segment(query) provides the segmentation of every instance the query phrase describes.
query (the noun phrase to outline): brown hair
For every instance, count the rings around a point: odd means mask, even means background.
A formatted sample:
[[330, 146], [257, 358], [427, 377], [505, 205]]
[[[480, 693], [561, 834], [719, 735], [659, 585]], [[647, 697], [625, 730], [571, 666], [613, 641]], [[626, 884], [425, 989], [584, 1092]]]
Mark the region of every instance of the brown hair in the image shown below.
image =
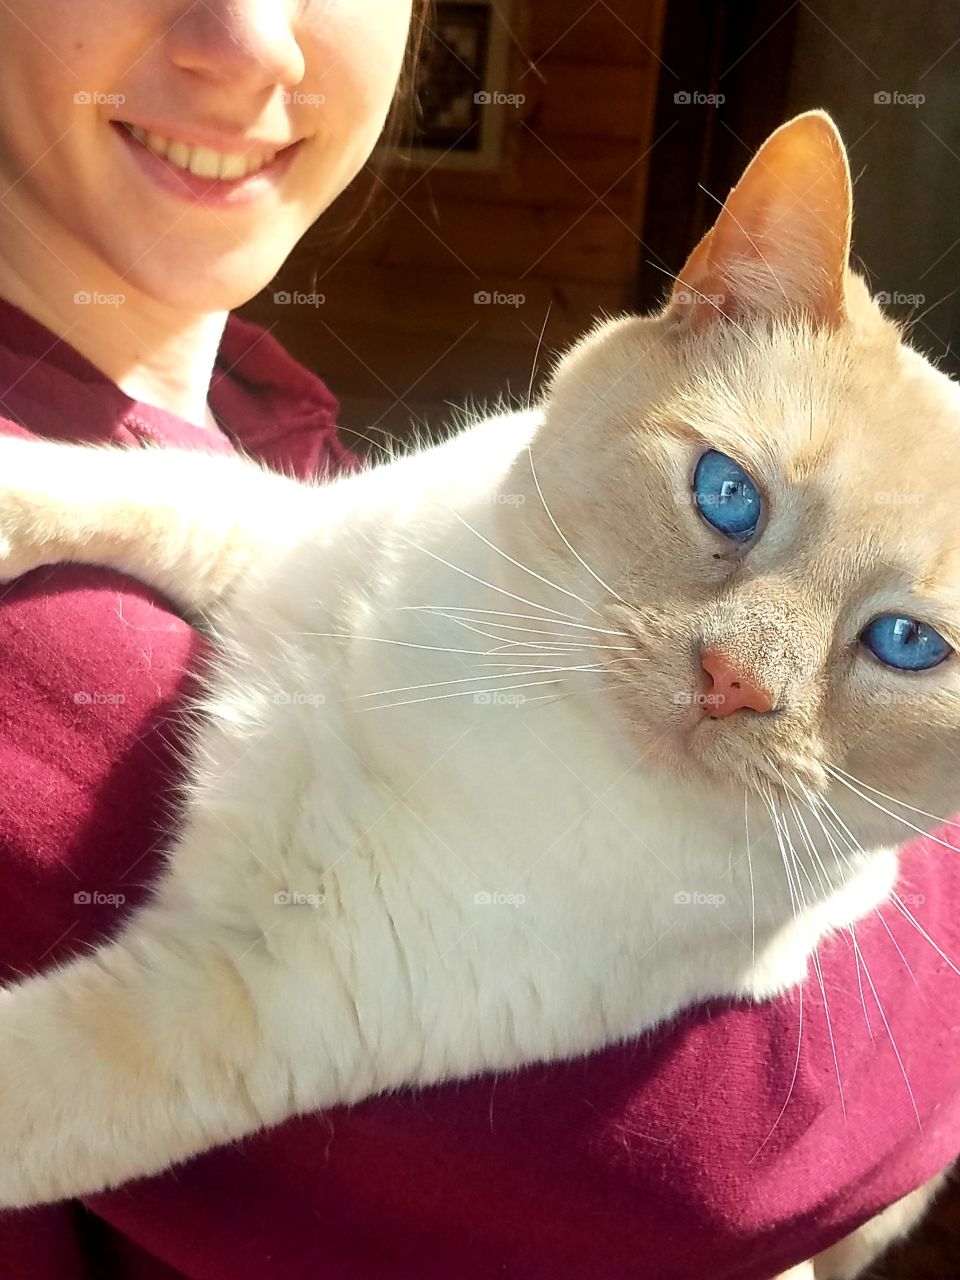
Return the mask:
[[312, 259], [317, 251], [335, 244], [353, 231], [386, 189], [386, 184], [378, 178], [390, 167], [398, 143], [412, 132], [417, 116], [417, 70], [429, 33], [434, 0], [413, 0], [412, 12], [407, 45], [393, 101], [376, 148], [346, 194], [338, 204], [339, 216], [321, 218], [301, 241], [300, 248], [311, 256], [310, 291], [316, 291], [316, 275], [320, 264]]
[[381, 144], [386, 150], [396, 145], [401, 138], [412, 132], [418, 106], [416, 92], [417, 68], [428, 36], [433, 7], [433, 0], [413, 0], [411, 21], [406, 52], [394, 99], [381, 139]]

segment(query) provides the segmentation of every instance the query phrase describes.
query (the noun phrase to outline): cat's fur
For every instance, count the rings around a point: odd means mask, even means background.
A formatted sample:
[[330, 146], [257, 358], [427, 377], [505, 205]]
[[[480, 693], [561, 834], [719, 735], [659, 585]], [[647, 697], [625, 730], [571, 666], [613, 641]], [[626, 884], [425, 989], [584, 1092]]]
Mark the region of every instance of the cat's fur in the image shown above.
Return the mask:
[[[845, 152], [829, 119], [811, 112], [770, 138], [684, 270], [662, 315], [604, 323], [561, 361], [541, 408], [482, 422], [443, 445], [316, 490], [231, 458], [0, 441], [0, 567], [7, 578], [57, 559], [102, 562], [149, 582], [211, 628], [221, 655], [208, 677], [182, 826], [154, 900], [93, 955], [0, 992], [0, 1205], [25, 1205], [115, 1185], [294, 1114], [387, 1090], [582, 1053], [638, 1032], [709, 996], [770, 997], [801, 981], [818, 940], [868, 913], [892, 891], [904, 827], [837, 781], [828, 765], [934, 813], [955, 806], [960, 662], [912, 678], [880, 666], [856, 642], [876, 613], [902, 609], [960, 641], [960, 515], [941, 478], [954, 470], [960, 391], [907, 347], [848, 270], [850, 187]], [[737, 549], [706, 525], [689, 499], [692, 467], [708, 446], [733, 454], [765, 487], [770, 513], [757, 543]], [[709, 720], [698, 706], [700, 649], [719, 646], [777, 696], [777, 710]], [[817, 857], [805, 850], [789, 806], [826, 796], [864, 847], [839, 858], [813, 812], [806, 820]], [[923, 501], [909, 506], [878, 500], [907, 470]], [[798, 864], [789, 883], [771, 802], [792, 832]], [[723, 896], [724, 911], [681, 908], [682, 893]], [[926, 696], [906, 705], [888, 696], [908, 681]]]

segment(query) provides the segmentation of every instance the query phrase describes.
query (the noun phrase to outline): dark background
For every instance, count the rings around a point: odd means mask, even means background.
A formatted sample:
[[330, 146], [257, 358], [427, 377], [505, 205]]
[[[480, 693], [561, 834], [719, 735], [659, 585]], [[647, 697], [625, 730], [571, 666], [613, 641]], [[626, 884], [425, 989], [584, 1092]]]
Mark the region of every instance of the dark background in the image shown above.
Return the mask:
[[[655, 306], [759, 142], [790, 114], [818, 105], [832, 112], [847, 142], [857, 189], [853, 258], [876, 290], [899, 300], [888, 309], [913, 323], [913, 342], [951, 371], [957, 371], [960, 297], [954, 277], [960, 256], [960, 118], [954, 86], [960, 73], [960, 4], [955, 0], [725, 0], [488, 0], [508, 56], [486, 79], [460, 58], [448, 15], [479, 7], [440, 4], [441, 35], [432, 42], [430, 106], [459, 74], [466, 88], [523, 95], [520, 105], [477, 107], [457, 146], [417, 164], [394, 150], [361, 178], [301, 244], [274, 283], [245, 309], [326, 379], [343, 403], [342, 424], [368, 436], [407, 436], [413, 422], [437, 430], [464, 402], [492, 403], [505, 393], [521, 401], [549, 365], [549, 353], [570, 344], [599, 313]], [[486, 171], [457, 167], [459, 152], [493, 116], [503, 135], [499, 160]], [[473, 296], [482, 291], [521, 296], [520, 305], [476, 305]], [[718, 106], [676, 101], [683, 94], [722, 95]], [[277, 304], [275, 294], [300, 292], [313, 302]], [[923, 96], [918, 106], [894, 99]]]
[[[358, 447], [442, 430], [465, 403], [522, 402], [549, 368], [551, 353], [571, 343], [599, 313], [655, 307], [757, 146], [784, 118], [811, 107], [824, 107], [836, 118], [847, 144], [857, 188], [853, 259], [876, 291], [889, 294], [889, 311], [911, 322], [912, 341], [952, 373], [958, 370], [960, 227], [960, 113], [955, 86], [960, 74], [960, 3], [948, 0], [912, 4], [874, 0], [492, 0], [491, 28], [476, 45], [479, 62], [498, 41], [506, 55], [491, 67], [472, 63], [462, 31], [479, 27], [483, 2], [442, 5], [422, 87], [439, 148], [432, 155], [389, 149], [303, 242], [275, 282], [245, 309], [326, 380], [342, 401], [342, 423]], [[885, 1280], [952, 1280], [960, 1275], [960, 1192], [953, 1189], [914, 1239], [873, 1274]], [[486, 169], [461, 163], [484, 129], [496, 126], [500, 151]], [[476, 90], [523, 98], [505, 105], [473, 103]], [[513, 297], [510, 303], [478, 304], [478, 292]]]

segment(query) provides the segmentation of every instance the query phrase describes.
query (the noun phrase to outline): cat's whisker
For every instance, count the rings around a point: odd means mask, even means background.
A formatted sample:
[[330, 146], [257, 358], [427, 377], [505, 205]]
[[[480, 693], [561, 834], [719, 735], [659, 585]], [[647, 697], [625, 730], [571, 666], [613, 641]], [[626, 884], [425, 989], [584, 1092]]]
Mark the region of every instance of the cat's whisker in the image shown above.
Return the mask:
[[901, 1055], [888, 1020], [879, 997], [877, 990], [861, 952], [860, 957], [863, 963], [863, 970], [888, 1037], [901, 1074], [904, 1081], [920, 1133], [923, 1134], [923, 1126], [913, 1090]]
[[745, 788], [744, 795], [745, 844], [751, 897], [751, 948], [752, 964], [756, 964], [756, 898], [749, 829], [749, 793]]
[[866, 1025], [871, 1041], [875, 1043], [875, 1037], [866, 1002], [863, 981], [863, 976], [865, 965], [855, 930], [855, 924], [850, 924], [846, 930], [851, 938], [854, 954], [859, 992]]
[[[462, 683], [519, 677], [544, 672], [568, 672], [593, 670], [597, 669], [597, 664], [580, 666], [551, 666], [535, 668], [531, 670], [515, 670], [507, 672], [499, 672], [483, 676], [472, 675], [444, 680], [372, 691], [362, 694], [352, 695], [343, 701], [348, 702], [399, 693], [409, 692], [421, 689], [442, 687]], [[490, 692], [500, 693], [499, 689]], [[515, 667], [517, 663], [507, 664]]]
[[[821, 993], [828, 1036], [834, 1065], [842, 1116], [846, 1123], [846, 1106], [838, 1055], [818, 948], [814, 947], [811, 958]], [[796, 802], [785, 779], [782, 779], [788, 801], [802, 837], [812, 857], [812, 862], [823, 896], [829, 892], [828, 884], [824, 879], [826, 872], [821, 859], [800, 812]]]
[[905, 905], [899, 895], [894, 892], [891, 896], [891, 901], [897, 909], [930, 945], [956, 976], [960, 977], [960, 967], [947, 955]]
[[782, 835], [781, 820], [769, 783], [765, 782], [763, 794], [765, 803], [770, 814], [781, 857], [786, 875], [792, 910], [795, 918], [797, 915], [797, 904], [792, 875], [788, 864]]
[[[913, 1102], [913, 1096], [910, 1084], [903, 1067], [901, 1058], [887, 1020], [880, 1003], [879, 998], [856, 935], [855, 927], [852, 923], [848, 929], [853, 947], [860, 998], [866, 1026], [872, 1042], [875, 1038], [867, 1007], [863, 982], [865, 976], [872, 992], [897, 1060], [901, 1065], [901, 1071]], [[840, 849], [830, 837], [815, 807], [810, 805], [811, 812], [817, 817], [834, 852], [835, 859], [842, 858], [847, 868], [852, 866]]]
[[584, 643], [577, 638], [566, 640], [559, 638], [541, 641], [506, 638], [484, 627], [477, 627], [465, 620], [451, 619], [466, 630], [498, 642], [496, 652], [508, 652], [518, 648], [536, 652], [576, 653], [589, 648], [604, 651], [633, 651], [633, 646], [592, 645]]
[[450, 513], [460, 523], [494, 551], [516, 567], [530, 575], [547, 586], [571, 598], [599, 617], [603, 616], [600, 612], [574, 592], [556, 583], [523, 564], [497, 546], [456, 511], [452, 509]]
[[717, 197], [701, 183], [697, 183], [701, 190], [711, 199], [723, 209], [727, 217], [731, 219], [750, 244], [754, 251], [763, 263], [780, 292], [785, 302], [789, 303], [789, 299], [780, 279], [760, 247], [732, 211], [729, 202], [725, 202]]
[[531, 369], [526, 398], [527, 408], [532, 407], [532, 393], [534, 381], [536, 376], [537, 364], [546, 329], [552, 309], [552, 298], [548, 304], [535, 349]]
[[874, 912], [883, 925], [890, 939], [902, 962], [907, 973], [917, 990], [921, 990], [920, 984], [913, 970], [896, 937], [882, 913], [881, 909], [877, 907]]
[[906, 906], [901, 897], [895, 890], [890, 893], [890, 900], [894, 906], [944, 961], [955, 975], [960, 976], [960, 967], [948, 956]]
[[[852, 865], [825, 824], [821, 809], [824, 804], [830, 807], [822, 797], [815, 797], [808, 790], [798, 776], [797, 781], [807, 798], [808, 809], [820, 825], [834, 858], [835, 864], [842, 883], [846, 883], [845, 869], [852, 869]], [[852, 923], [847, 929], [851, 939], [855, 960], [859, 994], [868, 1033], [873, 1041], [873, 1031], [866, 1003], [861, 966], [862, 956]]]
[[906, 323], [905, 330], [908, 335], [912, 332], [913, 328], [924, 320], [924, 319], [930, 312], [955, 295], [960, 289], [959, 284], [937, 300], [926, 307], [917, 315], [911, 315]]
[[[465, 619], [450, 618], [451, 621], [468, 631], [497, 641], [502, 649], [511, 646], [520, 646], [535, 647], [541, 645], [547, 648], [547, 642], [539, 641], [528, 641], [508, 638], [488, 629], [488, 626], [480, 627]], [[580, 640], [567, 641], [557, 638], [549, 642], [549, 647], [572, 646], [580, 648]]]
[[[794, 780], [802, 793], [801, 799], [807, 810], [817, 822], [823, 832], [828, 847], [833, 856], [836, 870], [842, 884], [846, 883], [845, 868], [850, 869], [852, 864], [843, 855], [835, 839], [824, 824], [821, 808], [826, 802], [820, 797], [816, 796], [806, 785], [801, 777], [795, 773]], [[811, 839], [810, 848], [817, 860], [826, 880], [830, 880], [822, 857], [816, 849], [815, 843]], [[790, 787], [789, 783], [785, 781], [784, 786]]]
[[[799, 1009], [797, 1050], [793, 1073], [786, 1098], [775, 1122], [751, 1159], [751, 1163], [758, 1158], [774, 1134], [788, 1107], [798, 1079], [802, 1048], [803, 1020], [803, 983], [797, 987]], [[760, 792], [770, 814], [784, 866], [795, 918], [797, 914], [797, 908], [792, 876], [786, 856], [781, 833], [780, 818], [769, 784], [765, 782], [765, 792]]]
[[469, 656], [488, 657], [497, 652], [491, 649], [481, 650], [460, 649], [449, 646], [424, 644], [385, 637], [372, 636], [346, 632], [331, 633], [315, 631], [288, 632], [288, 634], [299, 636], [348, 640], [359, 640], [398, 646], [420, 650]]
[[[532, 649], [528, 647], [519, 648], [512, 646], [503, 646], [494, 652], [490, 660], [478, 662], [473, 665], [480, 668], [501, 665], [505, 662], [516, 662], [531, 663], [543, 660], [553, 660], [562, 659], [568, 661], [580, 657], [580, 649], [552, 649], [547, 647]], [[604, 664], [607, 660], [600, 658], [594, 658], [590, 655], [584, 655], [584, 659], [589, 658], [598, 667]]]
[[744, 338], [759, 350], [760, 346], [756, 339], [735, 320], [724, 312], [721, 306], [711, 298], [704, 294], [695, 286], [649, 259], [647, 259], [647, 264], [666, 275], [672, 280], [682, 285], [698, 298], [700, 302], [709, 304], [725, 322], [730, 324], [741, 333]]
[[[523, 627], [507, 624], [492, 622], [484, 625], [502, 630], [506, 630], [535, 635], [551, 637], [554, 643], [569, 643], [585, 648], [604, 649], [635, 650], [635, 645], [618, 645], [586, 643], [581, 638], [541, 629]], [[435, 616], [443, 617], [470, 629], [475, 629], [470, 619], [462, 619], [450, 614], [437, 612]], [[524, 643], [519, 640], [515, 643]]]
[[[858, 943], [853, 925], [850, 925], [850, 933], [854, 944], [859, 980], [861, 964], [896, 1059], [901, 1074], [904, 1080], [919, 1129], [924, 1132], [915, 1098], [903, 1060], [897, 1045], [874, 983]], [[902, 908], [910, 921], [959, 976], [960, 971], [933, 941], [919, 923], [903, 908], [898, 895], [892, 891], [891, 900]], [[885, 929], [915, 985], [919, 985], [911, 967], [888, 923], [878, 907], [875, 913]], [[869, 1032], [874, 1038], [866, 1008], [863, 991], [861, 983], [861, 998]], [[841, 824], [845, 831], [849, 831], [829, 802], [823, 801]], [[848, 866], [850, 865], [845, 856], [838, 849]]]
[[[853, 949], [860, 1000], [868, 1033], [872, 1042], [876, 1040], [866, 1001], [863, 981], [866, 965], [855, 930], [855, 926], [852, 922], [846, 930], [850, 937]], [[818, 807], [812, 810], [817, 814], [828, 840], [830, 836], [818, 812], [819, 807], [823, 807], [825, 811], [824, 815], [845, 842], [854, 858], [861, 855], [863, 851], [843, 821], [825, 798], [820, 796]], [[845, 867], [852, 870], [854, 865], [835, 841], [830, 842], [839, 869], [841, 861]], [[836, 826], [839, 822], [841, 830]]]
[[630, 604], [605, 582], [579, 554], [563, 533], [553, 515], [546, 501], [534, 466], [532, 449], [529, 443], [526, 448], [531, 473], [538, 495], [549, 520], [566, 547], [582, 566], [601, 587], [627, 608], [631, 608]]
[[852, 774], [836, 766], [832, 766], [833, 771], [856, 783], [864, 789], [920, 815], [929, 818], [939, 825], [949, 825], [950, 819], [921, 809], [867, 784]]
[[811, 865], [818, 880], [821, 894], [829, 893], [829, 878], [826, 874], [825, 867], [800, 811], [793, 788], [774, 763], [772, 767], [777, 775], [784, 795], [796, 823], [797, 828], [805, 847], [811, 856]]
[[[841, 882], [845, 883], [844, 866], [849, 868], [851, 865], [828, 830], [821, 815], [820, 798], [812, 796], [799, 778], [799, 783], [807, 797], [809, 809], [820, 825], [833, 856]], [[861, 964], [862, 958], [854, 927], [851, 923], [846, 930], [850, 937], [854, 955], [860, 1000], [868, 1033], [873, 1041], [874, 1036], [865, 997]]]
[[500, 594], [536, 609], [540, 609], [570, 621], [577, 622], [574, 616], [541, 603], [516, 594], [483, 579], [456, 565], [426, 548], [405, 537], [397, 531], [395, 536], [401, 541], [454, 571]]
[[376, 707], [355, 708], [358, 711], [381, 710], [458, 697], [482, 695], [491, 697], [516, 690], [549, 685], [563, 684], [558, 678], [544, 681], [537, 681], [485, 690], [469, 689], [398, 702], [382, 704]]
[[[879, 907], [874, 911], [901, 959], [908, 974], [915, 985], [920, 986], [911, 966], [890, 926]], [[846, 880], [840, 865], [842, 858], [843, 865], [848, 869], [853, 870], [852, 863], [832, 838], [817, 810], [810, 805], [811, 811], [818, 820], [831, 847], [842, 879]], [[830, 804], [824, 798], [822, 802], [829, 811], [826, 815], [832, 826], [836, 828], [834, 819], [842, 825], [846, 834], [840, 832], [853, 856], [863, 855], [863, 851]]]
[[[578, 656], [576, 651], [564, 650], [539, 650], [535, 653], [518, 653], [514, 651], [504, 652], [503, 660], [479, 662], [473, 665], [482, 668], [490, 668], [517, 665], [517, 663], [530, 664], [543, 661], [553, 661], [559, 659], [567, 659]], [[599, 668], [601, 662], [595, 664]]]
[[458, 612], [471, 614], [478, 613], [538, 621], [592, 631], [598, 634], [605, 634], [629, 640], [628, 634], [620, 630], [605, 628], [600, 628], [588, 623], [571, 621], [562, 623], [557, 620], [537, 614], [526, 614], [496, 610], [475, 608], [471, 606], [453, 605], [398, 605], [395, 611], [417, 611], [454, 613]]
[[960, 852], [956, 847], [930, 833], [925, 829], [910, 822], [901, 815], [895, 813], [866, 795], [830, 766], [825, 769], [829, 774], [863, 800], [887, 816], [901, 823], [909, 829], [946, 848], [953, 852]]

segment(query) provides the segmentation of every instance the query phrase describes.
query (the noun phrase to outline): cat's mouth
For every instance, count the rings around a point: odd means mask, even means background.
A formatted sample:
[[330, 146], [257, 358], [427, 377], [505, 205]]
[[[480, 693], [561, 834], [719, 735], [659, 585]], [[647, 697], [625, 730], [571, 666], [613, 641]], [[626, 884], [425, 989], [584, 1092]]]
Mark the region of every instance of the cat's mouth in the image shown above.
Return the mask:
[[795, 786], [817, 793], [827, 790], [828, 780], [808, 735], [795, 725], [788, 727], [789, 713], [777, 711], [762, 713], [740, 711], [735, 715], [724, 719], [702, 715], [688, 724], [682, 732], [685, 773], [689, 773], [691, 767], [706, 772], [712, 780], [724, 786], [734, 785], [764, 792], [772, 788], [778, 793]]

